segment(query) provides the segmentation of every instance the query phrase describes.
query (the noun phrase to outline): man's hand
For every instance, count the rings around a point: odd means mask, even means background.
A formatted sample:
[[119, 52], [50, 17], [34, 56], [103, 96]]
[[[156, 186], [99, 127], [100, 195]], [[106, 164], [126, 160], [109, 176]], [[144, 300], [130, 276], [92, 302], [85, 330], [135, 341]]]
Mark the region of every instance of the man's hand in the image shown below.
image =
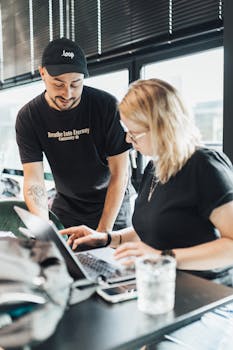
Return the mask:
[[107, 241], [107, 234], [105, 233], [97, 232], [94, 230], [84, 225], [80, 225], [82, 226], [76, 226], [61, 230], [60, 234], [69, 236], [67, 243], [71, 246], [74, 251], [78, 246], [83, 245], [87, 245], [91, 247], [100, 247], [105, 245]]

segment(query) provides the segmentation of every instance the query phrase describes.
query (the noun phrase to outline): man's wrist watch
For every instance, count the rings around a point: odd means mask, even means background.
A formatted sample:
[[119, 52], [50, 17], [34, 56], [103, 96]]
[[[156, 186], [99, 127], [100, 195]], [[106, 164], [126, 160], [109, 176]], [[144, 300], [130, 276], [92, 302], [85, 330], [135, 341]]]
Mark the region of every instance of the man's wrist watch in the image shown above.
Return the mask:
[[164, 249], [166, 250], [162, 250], [161, 253], [162, 256], [170, 256], [174, 258], [176, 258], [176, 256], [175, 252], [171, 249]]

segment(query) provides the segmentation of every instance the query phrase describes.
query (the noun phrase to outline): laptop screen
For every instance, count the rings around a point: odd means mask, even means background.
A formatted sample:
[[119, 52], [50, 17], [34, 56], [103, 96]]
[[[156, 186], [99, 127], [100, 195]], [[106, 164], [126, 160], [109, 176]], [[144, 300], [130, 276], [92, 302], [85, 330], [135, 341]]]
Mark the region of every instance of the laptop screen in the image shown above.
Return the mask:
[[120, 263], [113, 260], [113, 249], [109, 247], [92, 249], [91, 252], [87, 251], [82, 253], [80, 252], [75, 254], [67, 244], [63, 237], [62, 237], [53, 223], [46, 221], [24, 209], [14, 206], [15, 211], [35, 238], [46, 241], [50, 240], [55, 243], [62, 255], [67, 265], [68, 271], [73, 278], [80, 281], [80, 285], [87, 285], [91, 283], [102, 284], [110, 283], [109, 284], [135, 279], [135, 271], [132, 269], [127, 269]]
[[84, 271], [82, 267], [79, 263], [70, 247], [66, 243], [64, 239], [59, 233], [55, 225], [51, 222], [47, 222], [39, 217], [32, 214], [26, 210], [21, 208], [17, 206], [14, 206], [14, 209], [21, 219], [25, 225], [32, 233], [35, 238], [45, 241], [52, 241], [56, 244], [66, 263], [69, 272], [72, 277], [76, 279], [82, 279], [87, 278]]

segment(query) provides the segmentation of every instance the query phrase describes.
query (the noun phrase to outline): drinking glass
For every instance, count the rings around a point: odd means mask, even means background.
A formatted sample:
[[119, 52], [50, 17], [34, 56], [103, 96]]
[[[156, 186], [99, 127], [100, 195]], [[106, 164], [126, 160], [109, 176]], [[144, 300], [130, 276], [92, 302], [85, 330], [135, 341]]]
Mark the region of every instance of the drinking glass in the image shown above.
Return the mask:
[[175, 293], [176, 273], [176, 262], [175, 258], [168, 256], [163, 256], [155, 254], [153, 255], [146, 255], [142, 257], [136, 259], [136, 278], [138, 298], [138, 306], [139, 310], [149, 314], [160, 314], [168, 312], [174, 308]]

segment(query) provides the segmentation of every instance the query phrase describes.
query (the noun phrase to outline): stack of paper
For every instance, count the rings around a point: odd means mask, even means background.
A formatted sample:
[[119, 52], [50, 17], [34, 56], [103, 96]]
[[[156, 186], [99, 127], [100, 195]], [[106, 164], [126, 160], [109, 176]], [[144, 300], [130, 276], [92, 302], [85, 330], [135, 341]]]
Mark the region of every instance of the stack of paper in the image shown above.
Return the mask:
[[[169, 334], [165, 335], [165, 338], [178, 345], [179, 345], [179, 349], [208, 350], [233, 350], [233, 302], [224, 306], [218, 308], [210, 312], [205, 313], [200, 320], [192, 323], [180, 329]], [[169, 348], [167, 344], [167, 349], [174, 349], [170, 346]]]

